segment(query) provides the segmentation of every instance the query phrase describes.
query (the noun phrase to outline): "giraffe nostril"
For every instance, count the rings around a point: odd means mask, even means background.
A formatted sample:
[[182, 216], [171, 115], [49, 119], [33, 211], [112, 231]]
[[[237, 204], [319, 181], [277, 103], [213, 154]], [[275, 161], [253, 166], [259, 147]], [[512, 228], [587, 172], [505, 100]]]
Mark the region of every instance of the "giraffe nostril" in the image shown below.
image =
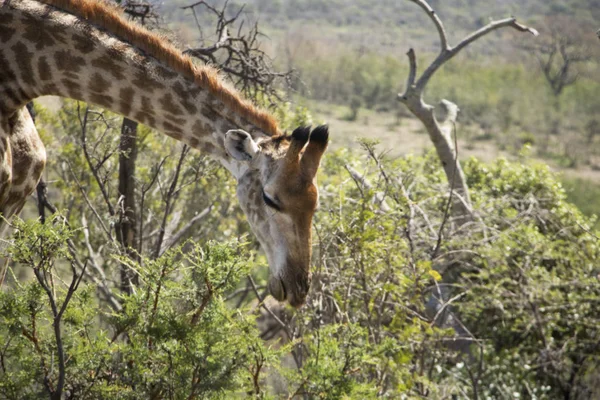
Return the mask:
[[283, 298], [286, 299], [287, 297], [287, 292], [286, 287], [284, 282], [280, 277], [280, 281], [283, 294]]

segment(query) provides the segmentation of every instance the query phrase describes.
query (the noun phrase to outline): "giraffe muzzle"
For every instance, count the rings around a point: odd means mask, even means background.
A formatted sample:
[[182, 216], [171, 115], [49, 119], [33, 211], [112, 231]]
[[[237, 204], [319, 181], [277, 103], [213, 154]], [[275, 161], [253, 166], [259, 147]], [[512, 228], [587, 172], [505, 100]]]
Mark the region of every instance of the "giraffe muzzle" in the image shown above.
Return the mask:
[[272, 296], [277, 300], [282, 302], [287, 300], [290, 305], [296, 308], [299, 308], [305, 304], [306, 299], [310, 286], [311, 279], [309, 274], [305, 277], [297, 277], [291, 282], [277, 276], [272, 276], [269, 281], [268, 288]]

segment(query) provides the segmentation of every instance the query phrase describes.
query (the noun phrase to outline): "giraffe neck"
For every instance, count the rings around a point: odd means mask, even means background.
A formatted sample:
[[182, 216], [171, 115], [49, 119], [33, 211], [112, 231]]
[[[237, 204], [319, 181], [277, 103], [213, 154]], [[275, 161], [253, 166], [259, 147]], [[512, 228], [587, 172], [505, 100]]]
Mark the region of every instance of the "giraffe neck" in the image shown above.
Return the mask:
[[0, 116], [9, 116], [29, 101], [42, 95], [55, 95], [93, 103], [149, 126], [187, 144], [210, 154], [223, 163], [229, 170], [238, 176], [242, 167], [225, 152], [224, 135], [229, 129], [244, 129], [257, 138], [266, 134], [208, 88], [200, 85], [137, 47], [90, 24], [84, 19], [33, 0], [12, 0], [8, 2], [0, 2], [0, 103]]

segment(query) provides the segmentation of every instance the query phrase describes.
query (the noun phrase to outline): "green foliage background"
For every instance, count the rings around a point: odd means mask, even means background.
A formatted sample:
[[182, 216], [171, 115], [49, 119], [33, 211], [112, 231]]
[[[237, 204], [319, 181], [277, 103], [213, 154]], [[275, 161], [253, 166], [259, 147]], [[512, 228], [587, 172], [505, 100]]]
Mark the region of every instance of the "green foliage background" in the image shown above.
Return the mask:
[[[545, 165], [522, 158], [519, 164], [500, 159], [488, 165], [472, 158], [464, 165], [478, 220], [465, 228], [443, 220], [449, 190], [434, 153], [391, 160], [380, 155], [376, 143], [365, 141], [363, 152], [338, 151], [327, 154], [320, 173], [321, 207], [315, 218], [315, 251], [312, 289], [306, 306], [300, 310], [279, 309], [284, 327], [270, 341], [261, 339], [265, 317], [252, 296], [239, 299], [250, 273], [260, 291], [267, 279], [264, 260], [233, 201], [233, 183], [217, 165], [192, 152], [185, 162], [181, 192], [169, 220], [181, 225], [177, 212], [191, 217], [205, 202], [212, 202], [215, 210], [186, 241], [153, 258], [152, 240], [148, 240], [139, 264], [119, 254], [98, 223], [90, 204], [108, 227], [111, 220], [76, 143], [81, 137], [77, 115], [83, 105], [68, 103], [56, 117], [42, 111], [40, 126], [58, 130], [49, 147], [54, 156], [50, 169], [63, 179], [57, 182], [59, 213], [44, 225], [37, 221], [15, 222], [10, 285], [0, 294], [0, 396], [11, 399], [41, 398], [57, 380], [56, 348], [48, 297], [35, 279], [27, 278], [35, 270], [48, 272], [59, 304], [64, 301], [73, 253], [68, 250], [71, 239], [80, 258], [94, 258], [112, 283], [122, 263], [140, 273], [140, 283], [131, 295], [118, 294], [122, 310], [111, 309], [87, 279], [73, 296], [61, 323], [66, 359], [66, 394], [72, 398], [111, 399], [256, 397], [261, 398], [424, 398], [460, 397], [553, 399], [565, 395], [582, 399], [597, 396], [597, 365], [600, 356], [597, 307], [600, 297], [597, 262], [600, 255], [598, 233], [591, 230], [594, 223], [566, 200], [565, 190]], [[140, 187], [153, 175], [153, 163], [165, 157], [165, 183], [181, 148], [173, 142], [144, 129], [141, 136]], [[427, 307], [428, 298], [441, 286], [452, 299], [452, 308], [472, 334], [472, 339], [459, 338], [440, 315]], [[144, 200], [149, 214], [159, 215], [165, 203], [158, 189]], [[88, 141], [118, 120], [107, 113], [89, 128]], [[283, 108], [282, 116], [293, 125], [310, 117], [303, 109]], [[372, 183], [370, 190], [352, 178], [345, 166], [351, 166]], [[114, 156], [101, 168], [101, 176], [114, 175]], [[115, 144], [103, 138], [104, 151]], [[78, 186], [85, 185], [87, 202]], [[467, 343], [456, 351], [453, 343]]]
[[[56, 114], [37, 106], [39, 129], [50, 155], [47, 177], [52, 200], [59, 211], [41, 225], [33, 206], [25, 211], [26, 222], [14, 221], [14, 235], [5, 255], [13, 258], [0, 294], [0, 399], [45, 399], [59, 382], [59, 352], [65, 355], [65, 398], [105, 399], [264, 398], [356, 399], [385, 398], [587, 399], [600, 397], [599, 266], [598, 191], [575, 178], [562, 180], [529, 156], [532, 145], [540, 155], [568, 167], [591, 164], [599, 149], [587, 131], [600, 106], [597, 62], [589, 62], [579, 82], [566, 90], [556, 105], [531, 59], [515, 63], [498, 44], [503, 37], [495, 37], [440, 69], [427, 91], [428, 102], [447, 97], [461, 106], [465, 131], [473, 141], [494, 138], [505, 149], [521, 154], [512, 161], [501, 159], [488, 163], [471, 158], [463, 164], [477, 218], [465, 226], [444, 214], [450, 191], [434, 153], [392, 159], [382, 154], [389, 146], [365, 140], [360, 151], [342, 149], [328, 152], [319, 174], [320, 208], [314, 219], [313, 283], [307, 304], [297, 311], [264, 299], [269, 270], [235, 200], [235, 182], [218, 164], [145, 127], [139, 127], [136, 181], [143, 239], [136, 250], [140, 260], [131, 260], [115, 241], [114, 228], [119, 220], [117, 188], [120, 116], [68, 100]], [[398, 49], [419, 43], [419, 65], [426, 64], [435, 48], [421, 10], [393, 1], [249, 1], [247, 11], [261, 16], [276, 39], [275, 55], [285, 54], [284, 30], [304, 33], [287, 63], [299, 71], [292, 98], [349, 106], [348, 120], [357, 120], [361, 107], [384, 113], [396, 112], [394, 99], [406, 77], [406, 63]], [[506, 14], [507, 8], [540, 24], [544, 16], [562, 12], [584, 22], [598, 9], [596, 1], [483, 2], [457, 0], [432, 2], [453, 29], [452, 40], [486, 22], [482, 15]], [[274, 111], [285, 130], [314, 121], [309, 109], [285, 103]], [[140, 280], [131, 294], [119, 292], [119, 271], [124, 267], [138, 272]], [[168, 239], [205, 211], [202, 220], [173, 243]], [[171, 21], [179, 20], [175, 10], [188, 2], [174, 1], [164, 5]], [[69, 281], [82, 272], [81, 265], [87, 270], [78, 289], [69, 291]], [[347, 38], [367, 37], [369, 46], [346, 46]], [[167, 223], [167, 240], [156, 244], [163, 217]], [[67, 305], [60, 321], [53, 314], [52, 303]], [[550, 138], [548, 131], [558, 119], [562, 134]], [[331, 42], [317, 40], [306, 31], [335, 37]], [[354, 170], [371, 183], [368, 187], [349, 171]], [[55, 324], [59, 324], [63, 345], [57, 343]], [[440, 292], [449, 303], [435, 305]], [[110, 290], [118, 307], [109, 301], [105, 291]], [[166, 195], [175, 180], [175, 196]], [[180, 177], [173, 174], [181, 159]]]

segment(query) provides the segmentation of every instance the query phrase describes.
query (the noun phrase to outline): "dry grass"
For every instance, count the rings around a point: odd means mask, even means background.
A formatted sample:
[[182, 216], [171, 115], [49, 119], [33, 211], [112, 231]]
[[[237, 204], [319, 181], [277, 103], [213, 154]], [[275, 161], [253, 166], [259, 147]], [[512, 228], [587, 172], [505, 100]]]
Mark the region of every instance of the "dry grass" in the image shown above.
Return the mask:
[[[404, 117], [399, 120], [393, 112], [379, 112], [361, 109], [356, 121], [348, 121], [343, 118], [348, 112], [348, 107], [338, 106], [317, 102], [307, 104], [316, 121], [329, 123], [331, 135], [331, 147], [335, 149], [344, 147], [359, 149], [359, 138], [375, 139], [380, 141], [379, 149], [387, 151], [390, 156], [401, 156], [409, 154], [419, 154], [433, 148], [428, 136], [418, 119], [410, 117]], [[513, 160], [519, 158], [517, 154], [502, 150], [497, 145], [497, 141], [492, 139], [484, 140], [473, 140], [475, 128], [462, 126], [458, 124], [459, 157], [463, 160], [473, 156], [484, 161], [491, 161], [501, 156]], [[562, 168], [550, 160], [540, 160], [549, 164], [552, 169], [572, 178], [581, 178], [600, 184], [600, 171], [587, 167], [575, 168]]]

